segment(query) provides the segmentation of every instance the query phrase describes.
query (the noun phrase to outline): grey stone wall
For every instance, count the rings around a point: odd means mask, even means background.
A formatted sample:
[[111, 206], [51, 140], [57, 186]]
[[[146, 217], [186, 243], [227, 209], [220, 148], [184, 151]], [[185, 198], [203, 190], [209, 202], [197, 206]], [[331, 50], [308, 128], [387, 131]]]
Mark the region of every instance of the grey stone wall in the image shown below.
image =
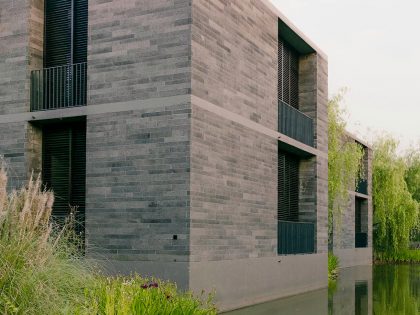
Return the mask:
[[190, 104], [156, 108], [155, 112], [150, 110], [131, 111], [87, 116], [87, 171], [86, 224], [88, 256], [106, 260], [139, 261], [187, 261], [189, 252], [189, 198], [190, 152], [189, 138], [190, 122]]
[[191, 0], [162, 0], [158, 1], [116, 0], [112, 1], [93, 0], [89, 2], [88, 86], [88, 105], [141, 100], [160, 97], [189, 94], [191, 89], [190, 71], [191, 65]]
[[28, 59], [29, 27], [28, 23], [29, 11], [29, 1], [25, 0], [18, 0], [14, 1], [6, 0], [0, 0], [0, 63], [0, 114], [16, 113], [26, 111], [28, 101], [27, 96], [29, 86], [27, 81], [28, 77], [28, 71], [27, 67]]
[[16, 188], [20, 188], [27, 178], [26, 165], [26, 150], [27, 128], [26, 122], [20, 122], [18, 123], [8, 123], [0, 124], [0, 162], [5, 168], [8, 174], [8, 189]]
[[[341, 217], [337, 218], [334, 225], [333, 239], [334, 248], [335, 250], [346, 249], [355, 249], [355, 200], [357, 196], [363, 199], [362, 208], [362, 231], [368, 233], [368, 248], [373, 248], [372, 237], [373, 210], [372, 201], [372, 151], [369, 147], [364, 147], [365, 152], [363, 164], [364, 164], [364, 176], [368, 182], [368, 195], [362, 195], [355, 193], [353, 188], [349, 191], [347, 208], [343, 209]], [[347, 141], [356, 141], [349, 137], [348, 136]]]
[[277, 140], [253, 131], [241, 125], [204, 110], [193, 104], [192, 113], [191, 148], [191, 207], [190, 211], [191, 225], [191, 261], [232, 259], [271, 256], [277, 255]]
[[273, 130], [277, 130], [277, 48], [278, 18], [260, 1], [241, 0], [225, 1], [208, 1], [194, 0], [192, 8], [192, 94], [261, 124]]
[[317, 184], [317, 252], [322, 253], [326, 253], [328, 250], [328, 115], [327, 111], [328, 95], [328, 61], [318, 54], [317, 58], [316, 87], [317, 85], [316, 96], [316, 118], [315, 122], [316, 142], [316, 147], [321, 153], [317, 158], [316, 174]]

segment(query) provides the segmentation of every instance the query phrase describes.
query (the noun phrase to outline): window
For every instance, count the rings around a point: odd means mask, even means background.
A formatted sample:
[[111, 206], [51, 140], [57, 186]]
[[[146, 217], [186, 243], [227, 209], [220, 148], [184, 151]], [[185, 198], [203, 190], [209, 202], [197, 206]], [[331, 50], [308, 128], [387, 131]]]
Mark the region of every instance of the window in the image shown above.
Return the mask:
[[280, 150], [278, 152], [278, 220], [289, 221], [295, 222], [299, 221], [299, 172], [299, 159], [295, 156]]
[[367, 237], [368, 236], [367, 229], [367, 207], [366, 200], [361, 198], [356, 197], [355, 202], [355, 246], [356, 248], [360, 248], [367, 247], [368, 240]]
[[45, 40], [44, 65], [46, 68], [79, 63], [83, 63], [87, 61], [87, 41], [88, 19], [88, 0], [47, 0], [45, 3]]
[[278, 44], [278, 96], [279, 100], [299, 110], [299, 97], [298, 93], [299, 75], [299, 55], [293, 48], [280, 38], [279, 37]]
[[70, 214], [71, 207], [76, 208], [76, 233], [84, 235], [85, 202], [86, 188], [85, 177], [86, 179], [86, 121], [73, 123], [63, 123], [43, 126], [43, 147], [42, 172], [43, 182], [47, 188], [53, 190], [55, 199], [53, 207], [52, 216], [53, 220], [59, 224], [63, 224], [65, 220]]

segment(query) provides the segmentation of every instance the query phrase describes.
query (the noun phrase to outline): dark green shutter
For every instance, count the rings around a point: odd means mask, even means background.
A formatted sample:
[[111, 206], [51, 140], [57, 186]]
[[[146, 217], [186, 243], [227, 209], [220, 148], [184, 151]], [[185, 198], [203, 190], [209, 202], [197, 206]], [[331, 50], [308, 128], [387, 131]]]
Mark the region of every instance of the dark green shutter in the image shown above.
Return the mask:
[[78, 222], [77, 231], [83, 234], [84, 227], [85, 205], [85, 198], [86, 186], [85, 182], [86, 174], [86, 125], [84, 121], [79, 123], [50, 125], [43, 127], [43, 181], [47, 188], [54, 190], [55, 199], [52, 216], [55, 221], [61, 224], [70, 213], [70, 207], [77, 207], [76, 218]]
[[299, 158], [295, 156], [279, 150], [278, 155], [278, 220], [285, 221], [292, 221], [297, 222], [299, 218]]
[[298, 99], [299, 101], [298, 89], [299, 56], [294, 49], [280, 38], [279, 37], [278, 44], [278, 99], [292, 106], [297, 109], [299, 109]]
[[87, 45], [88, 23], [88, 0], [46, 0], [45, 5], [45, 53], [44, 62], [46, 68], [63, 65], [82, 63], [87, 61]]
[[87, 41], [88, 31], [88, 0], [74, 0], [74, 17], [73, 52], [73, 64], [87, 62], [87, 47], [88, 39]]
[[45, 68], [70, 64], [71, 62], [72, 34], [71, 26], [72, 10], [71, 12], [72, 5], [71, 0], [47, 0], [45, 3], [45, 47], [44, 66]]

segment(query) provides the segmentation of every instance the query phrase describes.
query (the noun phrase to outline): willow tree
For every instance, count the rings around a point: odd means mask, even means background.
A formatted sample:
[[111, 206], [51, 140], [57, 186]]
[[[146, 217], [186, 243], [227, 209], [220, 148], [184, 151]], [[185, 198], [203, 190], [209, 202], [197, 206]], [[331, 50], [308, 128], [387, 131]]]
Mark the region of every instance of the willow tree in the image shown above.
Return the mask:
[[330, 242], [332, 242], [333, 225], [337, 226], [339, 232], [343, 210], [347, 208], [349, 200], [349, 190], [355, 190], [357, 184], [357, 179], [362, 175], [363, 169], [363, 147], [352, 139], [346, 134], [346, 123], [344, 117], [345, 112], [342, 105], [344, 93], [346, 91], [342, 90], [331, 98], [328, 103], [328, 194], [329, 202], [328, 213]]
[[[407, 168], [405, 174], [405, 180], [407, 184], [407, 187], [411, 194], [414, 200], [420, 203], [420, 143], [417, 148], [413, 147], [409, 150], [405, 157], [407, 165]], [[420, 216], [419, 214], [416, 227], [412, 231], [411, 241], [420, 242]]]
[[416, 226], [419, 213], [419, 205], [413, 198], [407, 186], [405, 179], [407, 168], [407, 164], [403, 157], [397, 155], [396, 151], [398, 143], [395, 139], [386, 136], [378, 139], [374, 145], [373, 166], [373, 199], [375, 234], [374, 241], [375, 251], [391, 253], [396, 253], [401, 250], [408, 248], [409, 244], [410, 231]]

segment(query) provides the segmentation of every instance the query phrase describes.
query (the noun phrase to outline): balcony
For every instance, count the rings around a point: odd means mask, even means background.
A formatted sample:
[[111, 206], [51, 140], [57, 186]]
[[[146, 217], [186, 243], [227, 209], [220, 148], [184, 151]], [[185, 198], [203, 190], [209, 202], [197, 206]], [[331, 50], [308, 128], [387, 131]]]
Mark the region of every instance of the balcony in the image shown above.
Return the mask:
[[368, 184], [366, 179], [359, 179], [358, 182], [356, 189], [356, 192], [359, 193], [367, 195], [368, 193], [367, 184]]
[[279, 115], [278, 120], [279, 132], [298, 141], [310, 146], [314, 147], [314, 134], [313, 119], [291, 106], [284, 102], [279, 100]]
[[278, 221], [278, 255], [303, 254], [314, 253], [315, 230], [315, 226], [313, 223], [299, 222], [282, 221]]
[[357, 233], [356, 231], [355, 236], [355, 247], [358, 248], [366, 248], [368, 243], [368, 234], [366, 233]]
[[31, 111], [41, 111], [65, 108], [81, 106], [85, 106], [87, 102], [87, 63], [80, 63], [47, 68], [31, 71], [31, 83], [30, 106]]

